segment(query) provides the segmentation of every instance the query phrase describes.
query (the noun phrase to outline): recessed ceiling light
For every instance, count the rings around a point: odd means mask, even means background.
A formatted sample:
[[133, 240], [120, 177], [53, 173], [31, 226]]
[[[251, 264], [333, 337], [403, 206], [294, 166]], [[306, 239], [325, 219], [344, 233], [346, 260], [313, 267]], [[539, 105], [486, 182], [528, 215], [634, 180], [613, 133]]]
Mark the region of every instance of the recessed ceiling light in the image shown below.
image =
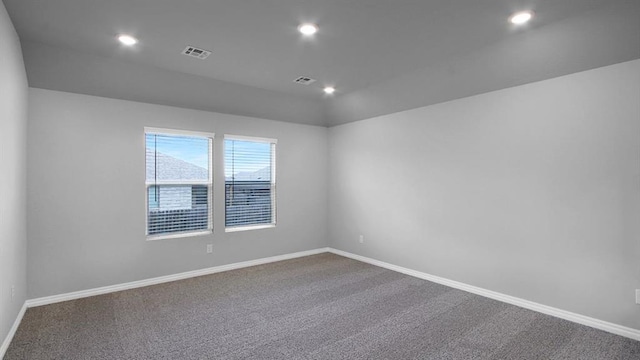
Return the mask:
[[523, 12], [518, 12], [511, 15], [509, 19], [509, 21], [513, 24], [517, 25], [521, 25], [526, 23], [531, 20], [534, 16], [534, 13], [531, 11], [521, 11]]
[[122, 34], [117, 37], [117, 38], [121, 43], [127, 46], [132, 46], [138, 43], [138, 40], [134, 37], [126, 34]]
[[302, 23], [298, 28], [298, 29], [303, 35], [308, 36], [313, 36], [318, 30], [318, 26], [314, 24], [310, 23]]
[[329, 95], [333, 94], [336, 90], [334, 87], [328, 86], [323, 89], [323, 90], [325, 94]]

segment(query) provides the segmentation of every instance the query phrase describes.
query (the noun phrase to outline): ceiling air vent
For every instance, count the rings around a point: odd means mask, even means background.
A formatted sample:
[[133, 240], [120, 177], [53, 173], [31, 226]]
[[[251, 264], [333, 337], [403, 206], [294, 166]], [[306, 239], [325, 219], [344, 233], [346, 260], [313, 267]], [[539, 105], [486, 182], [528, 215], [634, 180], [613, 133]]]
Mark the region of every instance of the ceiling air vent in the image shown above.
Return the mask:
[[294, 83], [305, 85], [307, 85], [311, 84], [317, 80], [307, 77], [301, 76], [294, 80]]
[[206, 59], [211, 53], [211, 51], [206, 50], [198, 48], [192, 46], [188, 46], [183, 50], [182, 54], [200, 59]]

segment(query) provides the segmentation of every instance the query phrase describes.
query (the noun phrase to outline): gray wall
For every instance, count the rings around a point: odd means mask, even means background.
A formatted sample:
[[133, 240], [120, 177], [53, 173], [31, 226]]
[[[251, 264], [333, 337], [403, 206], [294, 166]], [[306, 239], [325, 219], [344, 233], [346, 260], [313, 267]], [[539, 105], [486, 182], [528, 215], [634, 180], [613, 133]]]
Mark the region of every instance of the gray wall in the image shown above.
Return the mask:
[[[29, 93], [28, 160], [29, 276], [28, 296], [33, 298], [127, 282], [242, 261], [324, 247], [327, 240], [327, 150], [328, 132], [326, 128], [229, 115], [31, 88]], [[152, 241], [145, 241], [145, 158], [143, 130], [145, 126], [183, 129], [216, 133], [214, 152], [214, 235], [208, 236]], [[225, 134], [277, 138], [278, 224], [276, 228], [232, 233], [224, 233], [224, 185], [222, 139]], [[214, 254], [206, 254], [207, 243], [213, 243]]]
[[[540, 82], [330, 128], [329, 138], [329, 199], [330, 246], [424, 272], [630, 327], [640, 329], [640, 306], [635, 304], [634, 290], [640, 286], [640, 61], [636, 60]], [[365, 242], [359, 245], [358, 234], [364, 234]]]
[[[26, 298], [26, 186], [26, 165], [27, 83], [19, 40], [2, 2], [0, 3], [0, 175], [0, 345], [5, 338]], [[11, 298], [11, 285], [15, 285], [15, 297]]]
[[[328, 237], [331, 246], [425, 272], [608, 321], [640, 329], [640, 307], [634, 304], [634, 288], [640, 288], [640, 226], [637, 221], [640, 214], [640, 59], [559, 78], [335, 127], [330, 129], [31, 88], [29, 95], [28, 216], [30, 222], [28, 252], [29, 298], [35, 298], [326, 246]], [[216, 133], [215, 233], [211, 236], [147, 242], [144, 235], [144, 177], [143, 126], [177, 128]], [[278, 138], [278, 227], [274, 229], [224, 234], [221, 140], [224, 133]], [[214, 243], [214, 254], [205, 254], [206, 243]], [[365, 235], [365, 244], [358, 244], [358, 234]]]

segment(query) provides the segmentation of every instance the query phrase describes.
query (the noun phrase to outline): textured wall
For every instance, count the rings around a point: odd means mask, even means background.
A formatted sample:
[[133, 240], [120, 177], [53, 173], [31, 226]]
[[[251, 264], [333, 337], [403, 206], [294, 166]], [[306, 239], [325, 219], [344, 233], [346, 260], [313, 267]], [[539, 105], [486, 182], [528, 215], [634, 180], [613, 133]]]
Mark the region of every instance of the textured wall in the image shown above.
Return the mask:
[[[228, 115], [31, 88], [30, 92], [28, 181], [29, 193], [28, 212], [30, 224], [29, 241], [29, 297], [34, 298], [138, 280], [242, 261], [324, 247], [327, 240], [327, 128]], [[215, 133], [214, 148], [214, 235], [152, 241], [145, 241], [145, 167], [144, 126], [180, 129]], [[224, 209], [223, 134], [277, 138], [278, 223], [276, 228], [230, 233], [224, 233]], [[206, 246], [213, 243], [214, 254], [206, 254]]]
[[[640, 288], [640, 113], [640, 59], [589, 71], [440, 104], [379, 117], [331, 128], [329, 138], [330, 245], [336, 248], [484, 288], [630, 327], [640, 329], [640, 306], [635, 304], [634, 289]], [[358, 244], [358, 234], [365, 236], [364, 244]]]

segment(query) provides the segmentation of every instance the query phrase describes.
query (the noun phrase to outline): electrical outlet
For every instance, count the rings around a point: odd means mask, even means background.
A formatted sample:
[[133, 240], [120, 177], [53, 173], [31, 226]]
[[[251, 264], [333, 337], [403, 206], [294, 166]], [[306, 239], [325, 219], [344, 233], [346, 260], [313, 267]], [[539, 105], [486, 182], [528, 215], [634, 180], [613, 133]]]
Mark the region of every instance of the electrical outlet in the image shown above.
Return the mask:
[[636, 289], [635, 291], [636, 295], [636, 304], [640, 304], [640, 289]]
[[211, 244], [207, 244], [206, 251], [209, 254], [213, 252], [213, 245]]
[[12, 298], [12, 301], [15, 296], [15, 285], [12, 285], [11, 288], [11, 300]]
[[362, 243], [360, 244], [364, 243], [364, 237], [365, 236], [361, 235], [359, 237], [359, 243]]

